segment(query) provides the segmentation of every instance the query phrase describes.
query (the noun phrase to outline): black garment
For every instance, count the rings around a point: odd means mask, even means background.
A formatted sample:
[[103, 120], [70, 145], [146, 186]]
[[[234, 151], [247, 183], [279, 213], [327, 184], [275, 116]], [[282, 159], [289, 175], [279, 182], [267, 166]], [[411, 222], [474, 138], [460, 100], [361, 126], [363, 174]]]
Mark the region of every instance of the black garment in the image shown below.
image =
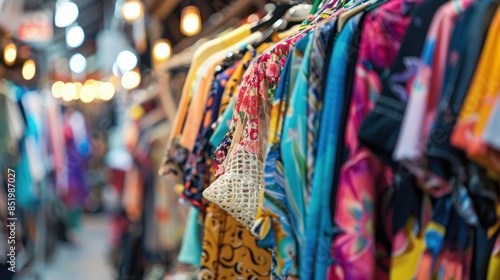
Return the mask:
[[375, 105], [374, 109], [366, 116], [361, 126], [359, 134], [359, 139], [361, 144], [366, 146], [380, 158], [385, 163], [395, 168], [397, 167], [391, 158], [396, 144], [403, 118], [408, 96], [407, 87], [412, 77], [416, 76], [417, 63], [420, 57], [429, 27], [435, 13], [441, 5], [447, 2], [447, 0], [428, 0], [417, 7], [414, 12], [415, 13], [405, 35], [399, 51], [388, 76], [382, 80], [383, 86], [381, 94]]

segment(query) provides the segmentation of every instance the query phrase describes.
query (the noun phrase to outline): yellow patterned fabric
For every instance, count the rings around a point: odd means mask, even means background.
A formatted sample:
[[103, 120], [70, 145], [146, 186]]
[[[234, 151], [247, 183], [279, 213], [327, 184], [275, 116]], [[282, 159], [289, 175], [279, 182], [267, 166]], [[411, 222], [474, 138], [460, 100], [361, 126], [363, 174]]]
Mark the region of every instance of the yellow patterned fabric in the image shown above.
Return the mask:
[[201, 280], [216, 279], [270, 279], [272, 258], [271, 253], [265, 249], [258, 247], [256, 238], [241, 224], [223, 210], [218, 207], [214, 204], [210, 204], [206, 213], [202, 255], [201, 260], [201, 267], [197, 278]]

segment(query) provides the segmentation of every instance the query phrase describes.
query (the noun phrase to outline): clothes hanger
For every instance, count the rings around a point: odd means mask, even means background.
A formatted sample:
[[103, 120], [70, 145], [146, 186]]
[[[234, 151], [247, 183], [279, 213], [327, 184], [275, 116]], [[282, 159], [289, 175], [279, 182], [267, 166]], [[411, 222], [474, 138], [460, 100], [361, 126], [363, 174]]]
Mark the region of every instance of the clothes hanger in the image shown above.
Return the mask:
[[337, 19], [336, 28], [338, 33], [342, 32], [343, 27], [348, 20], [355, 15], [360, 12], [364, 10], [377, 2], [379, 0], [373, 0], [365, 1], [367, 2], [357, 0], [353, 3], [351, 8], [350, 8], [346, 11], [340, 14]]
[[353, 2], [351, 1], [345, 4], [348, 6], [348, 10], [342, 13], [338, 16], [336, 26], [338, 34], [342, 31], [343, 27], [348, 20], [352, 17], [358, 13], [362, 11], [369, 11], [387, 2], [387, 0], [370, 0], [366, 1], [362, 0], [357, 0]]
[[318, 4], [318, 10], [317, 8], [315, 12], [312, 8], [308, 19], [303, 23], [303, 27], [302, 29], [306, 28], [306, 27], [314, 25], [318, 23], [323, 19], [327, 18], [331, 15], [335, 13], [336, 11], [342, 7], [341, 2], [344, 0], [315, 0], [314, 4]]
[[265, 31], [261, 40], [252, 45], [253, 48], [256, 48], [264, 43], [269, 41], [273, 34], [280, 30], [282, 30], [291, 22], [300, 23], [304, 21], [308, 16], [311, 9], [311, 5], [307, 4], [297, 4], [292, 7], [284, 14], [282, 18], [278, 19], [269, 29]]
[[263, 19], [263, 20], [251, 28], [252, 33], [269, 27], [271, 26], [284, 16], [287, 12], [294, 4], [292, 3], [283, 3], [279, 2], [281, 3], [275, 5], [275, 9], [273, 10], [272, 14], [267, 14]]

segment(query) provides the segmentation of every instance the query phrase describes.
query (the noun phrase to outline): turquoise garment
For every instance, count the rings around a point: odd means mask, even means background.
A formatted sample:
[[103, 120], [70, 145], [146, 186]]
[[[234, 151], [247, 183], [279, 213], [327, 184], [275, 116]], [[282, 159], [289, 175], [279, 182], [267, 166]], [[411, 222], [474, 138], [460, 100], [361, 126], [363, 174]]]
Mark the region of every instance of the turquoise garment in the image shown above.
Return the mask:
[[306, 240], [306, 246], [301, 279], [326, 279], [328, 268], [332, 263], [330, 251], [333, 235], [333, 223], [329, 205], [334, 181], [332, 167], [335, 166], [336, 154], [336, 148], [338, 144], [338, 137], [342, 114], [342, 108], [344, 101], [344, 95], [346, 68], [348, 64], [346, 50], [348, 50], [361, 16], [359, 13], [347, 22], [334, 45], [333, 53], [330, 58], [329, 66], [324, 93], [324, 106], [327, 110], [322, 110], [318, 145], [310, 204], [307, 215], [306, 222], [307, 233]]
[[[307, 129], [306, 125], [307, 119], [307, 98], [310, 46], [311, 33], [310, 33], [296, 43], [292, 58], [290, 81], [295, 81], [294, 86], [289, 88], [289, 103], [283, 126], [281, 149], [286, 180], [289, 187], [287, 193], [289, 205], [289, 209], [292, 219], [293, 231], [296, 233], [298, 246], [298, 259], [303, 262], [302, 252], [304, 252], [305, 238], [305, 216], [307, 208], [307, 167], [306, 163], [307, 143], [306, 135]], [[302, 264], [299, 264], [299, 273], [302, 268]]]
[[229, 131], [235, 104], [237, 95], [235, 95], [231, 100], [226, 109], [221, 116], [219, 120], [215, 129], [215, 130], [210, 138], [210, 142], [213, 147], [217, 147], [223, 140], [225, 135]]
[[200, 239], [200, 224], [198, 221], [198, 219], [200, 212], [196, 207], [190, 206], [189, 212], [187, 217], [185, 230], [181, 247], [178, 257], [178, 261], [186, 264], [190, 264], [196, 267], [200, 267], [200, 261], [202, 250]]

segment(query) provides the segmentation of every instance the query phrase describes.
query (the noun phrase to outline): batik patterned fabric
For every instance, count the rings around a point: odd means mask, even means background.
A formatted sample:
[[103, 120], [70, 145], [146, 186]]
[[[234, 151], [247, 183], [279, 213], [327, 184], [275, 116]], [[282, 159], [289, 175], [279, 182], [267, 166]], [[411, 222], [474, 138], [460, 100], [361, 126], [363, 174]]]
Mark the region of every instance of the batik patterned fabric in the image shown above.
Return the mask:
[[351, 99], [347, 122], [344, 142], [349, 150], [348, 161], [342, 166], [336, 198], [336, 206], [334, 221], [338, 234], [334, 239], [332, 251], [334, 262], [328, 279], [384, 279], [388, 277], [386, 269], [381, 269], [375, 263], [380, 263], [379, 259], [387, 259], [391, 253], [386, 251], [377, 251], [378, 247], [375, 243], [375, 211], [383, 206], [379, 202], [388, 189], [388, 185], [392, 180], [392, 172], [381, 164], [377, 158], [365, 148], [360, 148], [357, 136], [362, 120], [373, 107], [375, 98], [379, 97], [381, 90], [381, 75], [388, 72], [396, 56], [407, 27], [411, 19], [409, 12], [419, 1], [390, 1], [367, 14], [362, 25], [362, 34], [357, 63], [353, 94]]
[[207, 212], [205, 220], [203, 243], [203, 249], [201, 257], [201, 266], [198, 275], [198, 279], [202, 280], [225, 279], [270, 279], [272, 258], [271, 254], [268, 250], [261, 248], [257, 245], [257, 239], [244, 226], [214, 204], [210, 204], [207, 208]]

